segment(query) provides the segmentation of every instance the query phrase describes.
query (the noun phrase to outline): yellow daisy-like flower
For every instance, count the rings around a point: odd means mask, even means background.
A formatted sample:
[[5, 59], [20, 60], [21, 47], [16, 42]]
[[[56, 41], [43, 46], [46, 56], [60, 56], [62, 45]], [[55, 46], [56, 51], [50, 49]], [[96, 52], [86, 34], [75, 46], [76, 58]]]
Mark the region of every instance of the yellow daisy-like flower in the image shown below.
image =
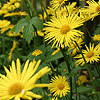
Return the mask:
[[93, 38], [94, 41], [100, 41], [100, 34], [96, 34], [98, 35], [94, 35]]
[[88, 9], [88, 13], [94, 13], [98, 12], [99, 14], [100, 10], [100, 0], [97, 2], [93, 0], [87, 1], [88, 5], [89, 3]]
[[46, 67], [42, 68], [40, 71], [35, 74], [36, 71], [40, 64], [41, 60], [40, 60], [36, 63], [35, 59], [34, 61], [29, 63], [29, 60], [27, 60], [22, 71], [21, 70], [21, 66], [20, 61], [21, 60], [17, 59], [16, 64], [16, 66], [14, 61], [12, 61], [11, 67], [10, 65], [10, 70], [8, 70], [4, 65], [4, 68], [7, 74], [6, 76], [1, 74], [0, 75], [1, 79], [0, 77], [0, 100], [9, 100], [14, 98], [14, 100], [21, 100], [21, 98], [29, 100], [32, 100], [32, 98], [36, 98], [40, 99], [42, 96], [36, 94], [31, 91], [33, 89], [37, 87], [46, 87], [49, 85], [47, 84], [36, 84], [36, 81], [48, 72], [50, 71], [50, 68]]
[[[68, 51], [69, 51], [71, 50], [73, 51], [70, 53], [73, 57], [78, 51], [79, 53], [79, 48], [77, 46], [75, 42], [72, 42], [69, 46]], [[80, 45], [84, 44], [83, 39], [80, 37], [76, 37], [76, 39], [75, 40], [80, 48], [83, 47]], [[73, 49], [73, 50], [72, 50], [72, 49]]]
[[68, 82], [66, 80], [65, 76], [61, 77], [63, 76], [56, 76], [51, 79], [51, 83], [49, 84], [48, 89], [49, 89], [52, 94], [53, 92], [53, 96], [58, 97], [59, 96], [60, 97], [65, 96], [69, 91], [70, 93], [70, 88]]
[[[100, 56], [100, 44], [99, 44], [94, 47], [94, 44], [91, 44], [90, 42], [89, 49], [85, 44], [86, 50], [83, 50], [82, 52], [84, 56], [87, 63], [91, 62], [89, 63], [91, 63], [95, 61], [98, 62], [100, 59], [99, 60]], [[80, 63], [82, 67], [85, 63], [85, 62], [81, 54], [80, 54], [75, 57], [73, 58], [78, 58], [77, 62], [76, 60], [76, 65], [80, 65]]]
[[50, 4], [54, 10], [55, 10], [62, 6], [65, 2], [65, 1], [69, 1], [67, 0], [52, 0], [50, 3]]
[[10, 21], [6, 20], [0, 20], [0, 28], [3, 28], [8, 26], [9, 24], [10, 26]]
[[92, 19], [100, 14], [100, 0], [97, 2], [93, 0], [88, 0], [87, 2], [89, 6], [85, 6], [85, 8], [83, 8], [80, 10], [81, 14], [81, 16], [86, 18], [86, 21], [92, 18]]
[[63, 16], [64, 15], [68, 16], [70, 13], [70, 15], [74, 13], [77, 13], [79, 10], [80, 9], [74, 6], [76, 6], [76, 2], [71, 3], [73, 4], [70, 3], [67, 5], [63, 7], [61, 7], [61, 8], [56, 10], [56, 14], [59, 16]]
[[47, 43], [53, 42], [51, 41], [55, 41], [54, 42], [52, 46], [53, 48], [56, 43], [56, 47], [69, 46], [69, 43], [73, 42], [71, 41], [73, 40], [77, 37], [75, 36], [82, 36], [80, 35], [85, 34], [79, 30], [75, 29], [76, 28], [77, 28], [83, 25], [84, 20], [81, 20], [79, 16], [78, 17], [78, 13], [76, 14], [74, 13], [70, 15], [70, 13], [68, 17], [64, 16], [60, 17], [60, 16], [56, 18], [57, 17], [53, 17], [50, 19], [52, 20], [44, 24], [46, 27], [44, 28], [46, 36], [45, 34], [45, 41], [51, 40]]
[[83, 83], [88, 82], [88, 81], [85, 75], [80, 75], [82, 76], [79, 76], [77, 83], [78, 85], [82, 85]]
[[42, 52], [42, 51], [37, 49], [35, 50], [34, 50], [32, 54], [33, 56], [37, 56], [43, 53]]

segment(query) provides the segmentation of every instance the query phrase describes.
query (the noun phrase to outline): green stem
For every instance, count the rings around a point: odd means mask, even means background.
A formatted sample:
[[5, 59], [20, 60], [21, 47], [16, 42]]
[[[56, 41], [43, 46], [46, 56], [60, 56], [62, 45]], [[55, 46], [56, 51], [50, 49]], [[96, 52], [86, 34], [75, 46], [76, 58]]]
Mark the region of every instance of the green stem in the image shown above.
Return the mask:
[[75, 42], [78, 48], [79, 49], [82, 56], [85, 63], [85, 65], [89, 73], [90, 78], [92, 82], [93, 88], [96, 90], [95, 84], [93, 79], [93, 75], [92, 74], [86, 61], [81, 49], [77, 43], [75, 40]]
[[[68, 68], [68, 72], [71, 73], [70, 62], [69, 61], [69, 57], [70, 56], [66, 55], [66, 51], [64, 47], [64, 49], [61, 48], [61, 51], [63, 55], [66, 62]], [[70, 100], [72, 100], [72, 77], [70, 77]]]
[[[32, 12], [32, 15], [35, 16], [36, 14], [36, 10], [33, 6], [31, 1], [30, 3], [30, 0], [26, 0], [30, 7]], [[32, 17], [32, 16], [31, 15], [31, 17]]]
[[75, 85], [76, 95], [76, 100], [77, 100], [77, 89], [76, 78], [76, 74], [74, 77], [75, 81]]
[[89, 37], [90, 37], [91, 41], [94, 42], [94, 41], [87, 27], [86, 26], [85, 24], [85, 28]]

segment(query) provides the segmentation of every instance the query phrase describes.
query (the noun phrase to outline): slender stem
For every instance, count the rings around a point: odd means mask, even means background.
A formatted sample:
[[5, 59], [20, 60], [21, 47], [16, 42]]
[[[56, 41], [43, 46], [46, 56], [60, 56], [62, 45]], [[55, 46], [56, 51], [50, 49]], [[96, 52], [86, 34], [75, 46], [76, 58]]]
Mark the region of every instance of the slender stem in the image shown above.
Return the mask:
[[92, 82], [93, 88], [96, 90], [95, 84], [93, 79], [93, 75], [92, 74], [86, 61], [81, 49], [77, 43], [75, 40], [75, 42], [78, 48], [79, 49], [82, 56], [85, 63], [85, 65], [89, 73], [90, 78]]
[[[66, 51], [64, 47], [64, 49], [61, 48], [61, 51], [63, 55], [65, 60], [68, 67], [68, 72], [71, 73], [70, 63], [69, 60], [69, 56], [65, 54], [67, 53], [64, 51]], [[70, 90], [71, 88], [70, 93], [70, 100], [72, 100], [72, 77], [70, 77]]]
[[77, 100], [77, 89], [76, 78], [76, 74], [74, 77], [75, 81], [75, 85], [76, 95], [76, 100]]
[[[30, 3], [30, 0], [27, 0], [27, 2], [29, 5], [31, 9], [33, 16], [37, 15], [36, 14], [36, 10], [33, 6], [31, 1]], [[32, 16], [31, 15], [31, 17], [32, 17]]]

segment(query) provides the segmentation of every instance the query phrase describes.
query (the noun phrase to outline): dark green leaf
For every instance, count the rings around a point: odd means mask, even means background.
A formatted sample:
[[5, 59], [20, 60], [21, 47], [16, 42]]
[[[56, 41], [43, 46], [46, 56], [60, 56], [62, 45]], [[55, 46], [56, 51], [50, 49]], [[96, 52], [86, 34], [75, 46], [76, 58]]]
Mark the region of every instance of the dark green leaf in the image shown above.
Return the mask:
[[37, 29], [41, 30], [43, 27], [43, 21], [41, 20], [37, 17], [33, 17], [30, 21]]
[[100, 34], [100, 24], [98, 24], [98, 27], [96, 29], [95, 34]]
[[25, 17], [24, 19], [20, 19], [17, 24], [13, 27], [11, 31], [14, 31], [16, 34], [21, 31], [21, 30], [28, 22], [28, 21]]
[[26, 40], [29, 44], [32, 39], [33, 37], [34, 28], [31, 23], [28, 23], [28, 24], [24, 26], [24, 28], [23, 32], [22, 32], [25, 40]]

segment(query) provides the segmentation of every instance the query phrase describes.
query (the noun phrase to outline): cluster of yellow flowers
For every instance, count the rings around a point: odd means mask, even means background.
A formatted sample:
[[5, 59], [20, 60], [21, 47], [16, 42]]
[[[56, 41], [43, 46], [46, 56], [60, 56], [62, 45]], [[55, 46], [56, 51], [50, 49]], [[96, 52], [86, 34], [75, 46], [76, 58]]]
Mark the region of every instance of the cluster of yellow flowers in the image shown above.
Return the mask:
[[[17, 12], [13, 12], [17, 9], [21, 7], [20, 6], [21, 0], [11, 0], [5, 4], [4, 5], [0, 7], [0, 16], [3, 15], [4, 19], [6, 17], [18, 15], [21, 16], [19, 15], [25, 16], [28, 14], [25, 12], [20, 12], [22, 11]], [[7, 20], [3, 19], [1, 20], [0, 21], [0, 31], [2, 35], [5, 31], [6, 31], [12, 28], [13, 27], [13, 23], [12, 25], [11, 22]]]
[[[80, 55], [76, 55], [76, 53], [80, 51], [79, 48], [81, 48], [84, 43], [84, 32], [81, 31], [76, 28], [78, 28], [84, 24], [84, 22], [85, 22], [91, 19], [93, 20], [94, 18], [100, 14], [100, 0], [97, 2], [93, 0], [89, 0], [85, 2], [89, 5], [84, 7], [80, 8], [76, 6], [76, 2], [71, 3], [73, 4], [66, 2], [69, 0], [51, 0], [50, 4], [51, 8], [49, 6], [47, 10], [47, 11], [50, 16], [50, 21], [48, 21], [44, 23], [45, 27], [43, 30], [45, 31], [45, 41], [48, 41], [48, 44], [52, 42], [52, 49], [55, 45], [57, 49], [58, 48], [63, 48], [67, 46], [70, 48], [68, 50], [72, 56], [76, 56], [73, 58], [79, 58], [76, 62], [77, 65], [81, 64], [83, 66], [85, 63], [84, 58], [83, 60], [81, 53]], [[94, 43], [90, 43], [90, 47], [86, 46], [86, 50], [82, 50], [82, 52], [85, 57], [87, 63], [89, 62], [91, 63], [95, 61], [98, 62], [100, 57], [100, 44], [96, 44], [96, 46], [94, 46]], [[95, 41], [100, 41], [99, 37], [99, 33], [98, 35], [94, 35], [94, 37], [92, 39]], [[67, 5], [64, 4], [66, 3]]]
[[10, 1], [3, 5], [0, 10], [0, 15], [3, 15], [4, 13], [4, 15], [11, 11], [13, 11], [18, 8], [20, 7], [20, 1], [22, 0], [10, 0]]
[[[19, 15], [24, 16], [28, 15], [27, 14], [27, 13], [23, 11], [22, 13], [22, 11], [16, 12], [14, 11], [19, 8], [20, 8], [21, 4], [20, 5], [21, 1], [22, 0], [11, 0], [5, 4], [4, 4], [2, 7], [0, 2], [0, 16], [3, 16], [3, 18], [4, 19], [0, 20], [0, 33], [3, 34], [10, 29], [11, 29], [15, 26], [10, 22], [12, 21], [6, 20], [6, 18], [4, 17], [15, 16], [16, 15], [21, 16]], [[8, 53], [9, 57], [8, 56], [9, 60], [11, 60], [14, 49], [16, 47], [15, 43], [16, 44], [14, 40], [13, 42], [13, 46], [9, 54]], [[20, 32], [16, 34], [14, 33], [16, 32], [10, 32], [6, 35], [11, 36], [20, 36], [21, 38], [24, 36], [19, 33], [22, 31], [22, 29]]]

